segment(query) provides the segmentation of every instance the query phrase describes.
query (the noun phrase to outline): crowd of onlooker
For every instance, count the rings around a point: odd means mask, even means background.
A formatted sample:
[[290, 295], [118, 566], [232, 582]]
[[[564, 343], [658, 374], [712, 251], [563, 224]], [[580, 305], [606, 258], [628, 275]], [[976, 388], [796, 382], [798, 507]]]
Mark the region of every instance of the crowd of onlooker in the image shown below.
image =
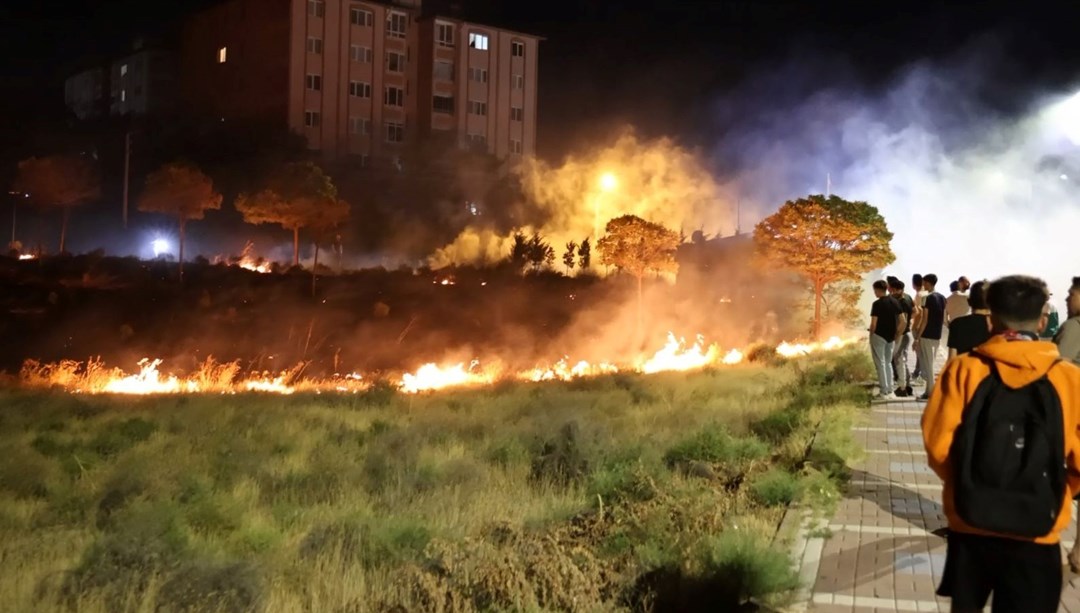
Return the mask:
[[[1049, 613], [1058, 609], [1063, 583], [1061, 535], [1070, 522], [1073, 499], [1080, 496], [1080, 277], [1073, 278], [1065, 303], [1068, 317], [1061, 323], [1044, 280], [1019, 274], [971, 284], [965, 276], [950, 283], [948, 297], [939, 292], [937, 275], [913, 275], [911, 288], [893, 276], [873, 283], [876, 299], [870, 311], [870, 344], [878, 377], [876, 398], [888, 400], [925, 400], [920, 423], [930, 468], [943, 480], [942, 501], [948, 523], [946, 560], [937, 594], [951, 598], [951, 611], [982, 611], [992, 594], [992, 611]], [[1080, 530], [1067, 560], [1074, 572], [1080, 571]], [[947, 352], [940, 374], [935, 369], [941, 351]], [[926, 391], [916, 398], [914, 388], [924, 385]]]

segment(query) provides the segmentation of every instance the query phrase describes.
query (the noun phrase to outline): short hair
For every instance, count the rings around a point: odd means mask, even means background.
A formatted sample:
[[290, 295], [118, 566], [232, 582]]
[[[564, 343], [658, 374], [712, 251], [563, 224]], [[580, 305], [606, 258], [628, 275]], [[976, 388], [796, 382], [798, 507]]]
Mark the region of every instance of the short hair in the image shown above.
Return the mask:
[[1025, 275], [1011, 275], [992, 281], [986, 291], [986, 302], [993, 317], [1013, 330], [1033, 332], [1044, 313], [1044, 309], [1049, 299], [1049, 292], [1046, 284], [1042, 279]]
[[894, 282], [900, 280], [896, 277], [891, 275], [885, 278], [886, 283], [891, 287]]
[[979, 309], [987, 309], [986, 296], [986, 291], [988, 282], [984, 280], [976, 281], [970, 288], [969, 297], [969, 305], [972, 310]]
[[895, 277], [890, 277], [887, 282], [891, 289], [903, 291], [905, 289], [905, 285], [903, 281]]
[[950, 291], [953, 292], [959, 291], [960, 284], [959, 281], [953, 281], [951, 282], [950, 283]]
[[938, 278], [936, 274], [931, 273], [923, 275], [923, 282], [935, 286], [936, 286], [938, 282]]
[[873, 289], [876, 290], [887, 291], [888, 286], [885, 280], [878, 280], [873, 283]]
[[917, 285], [921, 283], [923, 281], [923, 277], [921, 274], [915, 273], [917, 274], [913, 274], [912, 279], [913, 284]]
[[963, 282], [967, 282], [970, 283], [970, 282], [966, 276], [961, 276], [958, 278], [958, 282], [963, 283]]
[[1080, 290], [1080, 277], [1073, 277], [1072, 280], [1070, 289], [1073, 289]]

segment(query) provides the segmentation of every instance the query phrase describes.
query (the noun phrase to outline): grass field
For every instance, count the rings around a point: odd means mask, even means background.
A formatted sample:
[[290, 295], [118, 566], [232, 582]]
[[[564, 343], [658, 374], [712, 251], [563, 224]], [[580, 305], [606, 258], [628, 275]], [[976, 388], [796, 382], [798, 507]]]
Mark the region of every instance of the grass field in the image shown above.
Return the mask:
[[[770, 544], [786, 503], [799, 498], [818, 504], [833, 498], [851, 445], [845, 426], [865, 400], [865, 391], [851, 384], [870, 377], [866, 360], [856, 349], [792, 362], [647, 377], [620, 375], [552, 384], [503, 383], [486, 389], [405, 397], [384, 386], [356, 396], [179, 396], [137, 399], [0, 391], [0, 602], [10, 611], [149, 612], [241, 612], [730, 610], [750, 599], [781, 600], [796, 584], [785, 553]], [[826, 424], [808, 458], [807, 445], [821, 422]]]

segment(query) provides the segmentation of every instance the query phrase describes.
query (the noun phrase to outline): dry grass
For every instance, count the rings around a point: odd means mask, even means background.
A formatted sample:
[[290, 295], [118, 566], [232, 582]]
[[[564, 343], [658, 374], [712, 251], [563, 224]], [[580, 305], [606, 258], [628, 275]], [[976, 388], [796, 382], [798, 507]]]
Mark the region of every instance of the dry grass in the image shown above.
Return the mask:
[[[711, 586], [712, 599], [693, 606], [718, 607], [790, 590], [792, 574], [766, 545], [782, 511], [775, 498], [830, 486], [816, 477], [836, 467], [803, 464], [805, 444], [820, 412], [840, 413], [861, 397], [834, 373], [859, 366], [833, 356], [815, 362], [645, 377], [619, 375], [569, 383], [503, 384], [486, 390], [405, 397], [379, 389], [354, 395], [91, 397], [38, 392], [0, 392], [0, 560], [0, 603], [14, 611], [143, 612], [269, 612], [635, 610], [684, 605], [700, 586]], [[236, 376], [227, 364], [205, 367], [207, 385]], [[813, 487], [791, 487], [778, 471], [789, 471], [795, 480], [815, 477]], [[781, 494], [761, 496], [762, 483], [784, 483]]]

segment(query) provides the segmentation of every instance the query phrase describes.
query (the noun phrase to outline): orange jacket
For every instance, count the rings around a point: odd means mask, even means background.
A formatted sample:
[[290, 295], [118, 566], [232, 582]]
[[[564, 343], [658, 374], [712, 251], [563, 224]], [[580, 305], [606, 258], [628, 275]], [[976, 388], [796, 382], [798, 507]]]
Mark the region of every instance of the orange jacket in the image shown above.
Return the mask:
[[1038, 543], [1054, 544], [1059, 542], [1061, 532], [1070, 522], [1072, 497], [1080, 488], [1080, 378], [1080, 368], [1068, 362], [1053, 363], [1060, 356], [1054, 343], [1042, 341], [1009, 341], [1000, 336], [996, 336], [973, 350], [973, 354], [961, 356], [949, 362], [941, 374], [922, 416], [922, 429], [929, 465], [943, 481], [943, 503], [950, 530], [967, 533], [1003, 536], [968, 526], [956, 513], [953, 497], [952, 469], [949, 453], [955, 431], [960, 423], [963, 411], [984, 378], [990, 375], [990, 367], [980, 359], [980, 355], [995, 362], [1003, 383], [1010, 388], [1019, 388], [1038, 379], [1049, 371], [1048, 378], [1057, 391], [1062, 405], [1067, 473], [1067, 492], [1056, 524], [1050, 532], [1033, 540]]

